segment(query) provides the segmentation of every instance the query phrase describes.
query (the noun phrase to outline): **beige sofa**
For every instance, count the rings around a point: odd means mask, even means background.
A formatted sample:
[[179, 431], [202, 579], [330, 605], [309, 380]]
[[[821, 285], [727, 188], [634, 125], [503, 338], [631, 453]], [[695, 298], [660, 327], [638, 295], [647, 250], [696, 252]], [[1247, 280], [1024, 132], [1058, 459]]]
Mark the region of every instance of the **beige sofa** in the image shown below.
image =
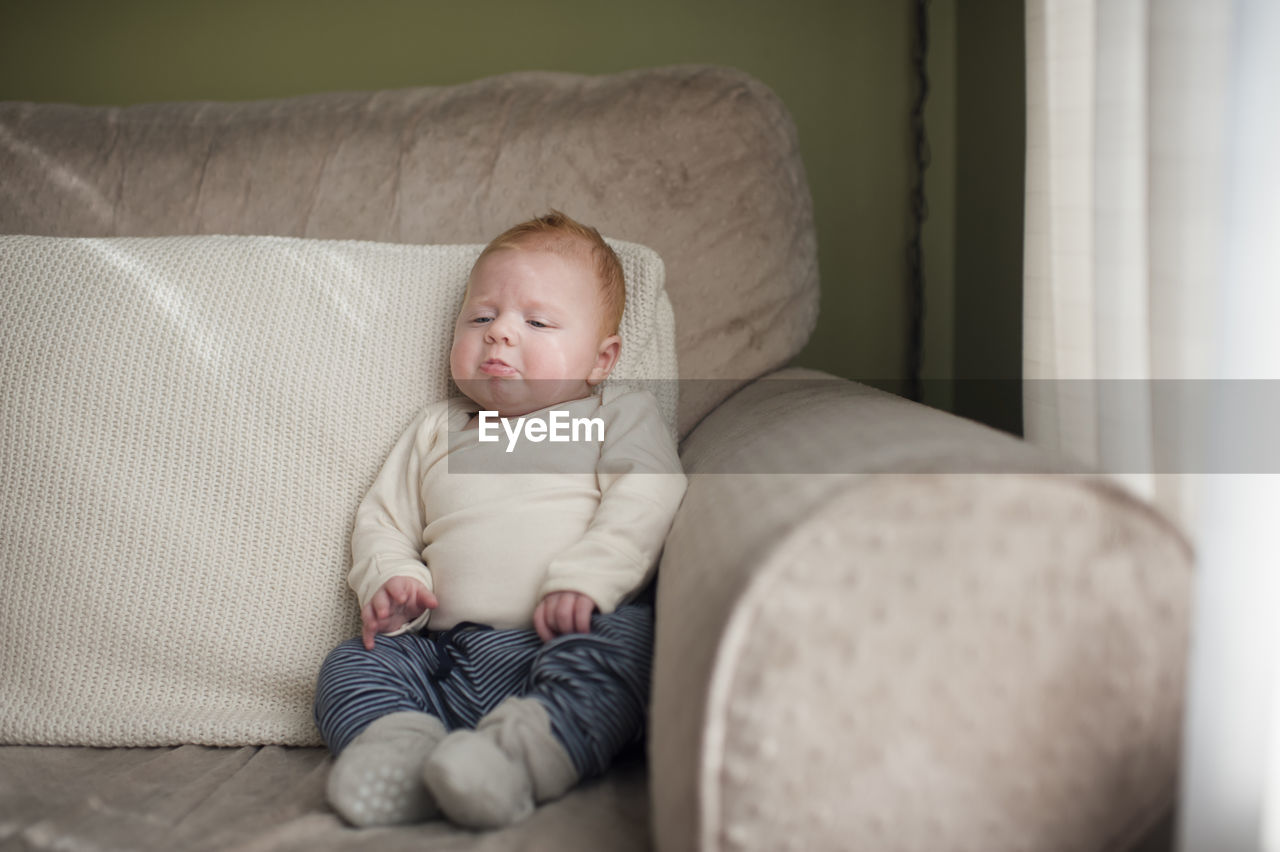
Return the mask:
[[807, 340], [819, 307], [813, 212], [794, 127], [781, 102], [759, 82], [728, 68], [677, 67], [597, 77], [525, 72], [452, 87], [311, 96], [271, 102], [158, 104], [116, 109], [13, 103], [0, 105], [0, 233], [68, 236], [254, 234], [414, 243], [480, 243], [510, 223], [553, 206], [660, 253], [676, 318], [682, 458], [692, 481], [661, 558], [650, 740], [611, 772], [504, 832], [474, 835], [443, 824], [361, 831], [345, 828], [323, 802], [324, 750], [286, 746], [115, 748], [15, 745], [0, 746], [0, 847], [7, 849], [482, 850], [1108, 850], [1131, 849], [1169, 814], [1175, 788], [1191, 562], [1189, 546], [1160, 515], [1099, 478], [1078, 474], [1011, 437], [862, 385], [785, 366]]

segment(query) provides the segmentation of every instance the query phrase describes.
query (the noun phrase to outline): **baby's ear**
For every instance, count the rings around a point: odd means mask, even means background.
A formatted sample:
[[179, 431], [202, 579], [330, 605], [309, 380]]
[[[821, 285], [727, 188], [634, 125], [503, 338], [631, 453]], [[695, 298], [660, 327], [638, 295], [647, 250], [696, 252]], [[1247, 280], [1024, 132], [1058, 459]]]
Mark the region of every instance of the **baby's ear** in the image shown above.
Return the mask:
[[606, 337], [602, 340], [598, 348], [597, 360], [587, 380], [589, 385], [597, 385], [608, 377], [616, 363], [619, 355], [621, 342], [620, 338], [617, 334]]

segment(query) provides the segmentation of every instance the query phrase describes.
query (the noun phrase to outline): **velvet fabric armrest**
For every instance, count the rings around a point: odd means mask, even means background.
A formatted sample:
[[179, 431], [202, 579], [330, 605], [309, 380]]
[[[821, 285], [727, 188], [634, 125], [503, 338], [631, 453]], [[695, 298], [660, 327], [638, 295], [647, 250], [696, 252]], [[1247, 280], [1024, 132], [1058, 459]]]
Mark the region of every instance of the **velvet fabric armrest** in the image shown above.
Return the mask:
[[868, 849], [1125, 849], [1169, 808], [1175, 783], [1190, 587], [1191, 550], [1170, 523], [1117, 487], [1047, 456], [1019, 439], [867, 387], [807, 371], [784, 370], [749, 385], [703, 420], [681, 448], [690, 486], [666, 546], [660, 570], [650, 752], [653, 819], [658, 849], [713, 850]]

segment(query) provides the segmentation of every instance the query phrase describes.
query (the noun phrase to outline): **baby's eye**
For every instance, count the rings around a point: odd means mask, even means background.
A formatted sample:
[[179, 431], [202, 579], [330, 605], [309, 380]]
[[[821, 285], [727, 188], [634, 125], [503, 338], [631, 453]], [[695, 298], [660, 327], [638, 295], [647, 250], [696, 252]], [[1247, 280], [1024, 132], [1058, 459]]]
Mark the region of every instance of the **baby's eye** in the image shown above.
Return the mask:
[[541, 321], [535, 320], [528, 320], [530, 325], [536, 328], [548, 328], [549, 326]]
[[473, 323], [478, 324], [484, 324], [492, 321], [492, 317], [483, 316], [481, 317], [477, 317], [472, 320]]

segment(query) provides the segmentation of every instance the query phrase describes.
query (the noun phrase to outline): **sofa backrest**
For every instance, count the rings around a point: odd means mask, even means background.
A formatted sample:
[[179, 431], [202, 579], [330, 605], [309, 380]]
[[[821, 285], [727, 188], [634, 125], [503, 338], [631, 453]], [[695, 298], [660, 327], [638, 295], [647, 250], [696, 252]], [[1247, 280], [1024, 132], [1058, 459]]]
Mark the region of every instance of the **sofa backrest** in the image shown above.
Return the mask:
[[679, 426], [682, 435], [740, 384], [786, 363], [806, 342], [817, 316], [818, 278], [812, 207], [793, 122], [780, 100], [764, 85], [738, 70], [701, 66], [679, 66], [594, 77], [546, 72], [520, 72], [455, 86], [321, 95], [242, 103], [200, 102], [94, 107], [9, 102], [0, 105], [0, 233], [70, 236], [135, 236], [189, 234], [252, 234], [415, 243], [482, 243], [513, 223], [555, 207], [598, 227], [605, 235], [649, 245], [662, 255], [677, 323], [677, 350], [682, 381]]

